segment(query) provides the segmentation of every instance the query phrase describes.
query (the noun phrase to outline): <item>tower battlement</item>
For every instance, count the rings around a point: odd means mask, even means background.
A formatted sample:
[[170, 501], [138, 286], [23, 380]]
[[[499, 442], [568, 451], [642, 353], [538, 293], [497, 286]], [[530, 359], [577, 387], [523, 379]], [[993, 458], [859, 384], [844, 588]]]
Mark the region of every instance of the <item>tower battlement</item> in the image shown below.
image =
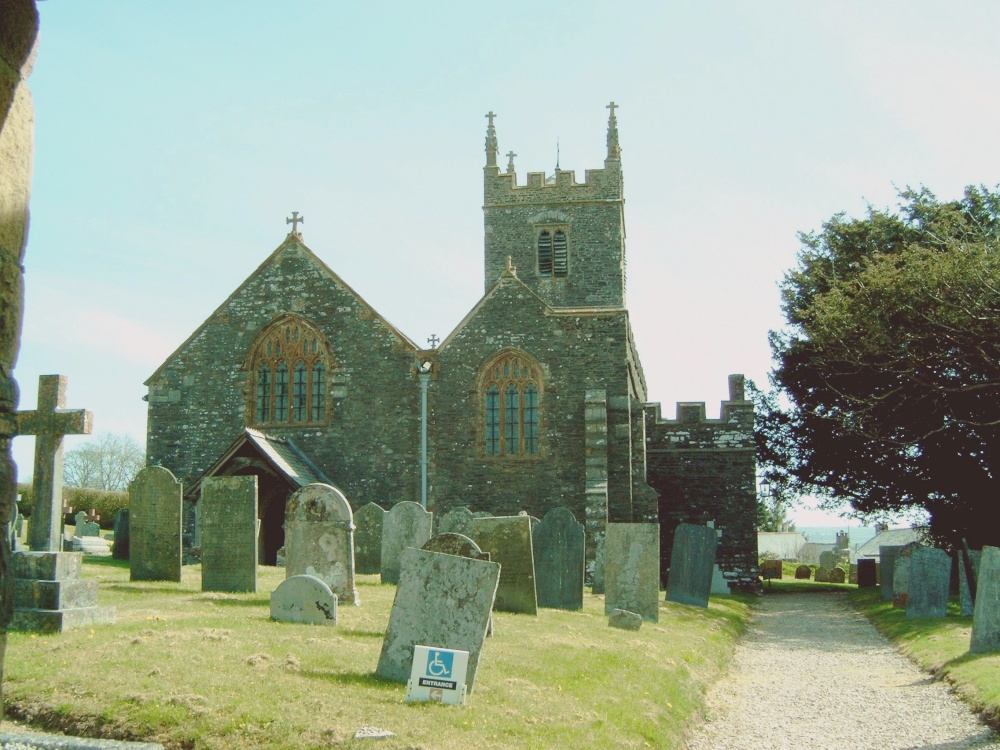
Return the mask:
[[552, 203], [577, 202], [620, 201], [623, 197], [623, 184], [620, 163], [610, 168], [585, 169], [585, 180], [577, 183], [575, 170], [558, 170], [550, 176], [544, 172], [527, 172], [526, 184], [518, 184], [516, 171], [501, 172], [495, 167], [486, 167], [484, 191], [485, 207], [524, 204], [542, 205]]

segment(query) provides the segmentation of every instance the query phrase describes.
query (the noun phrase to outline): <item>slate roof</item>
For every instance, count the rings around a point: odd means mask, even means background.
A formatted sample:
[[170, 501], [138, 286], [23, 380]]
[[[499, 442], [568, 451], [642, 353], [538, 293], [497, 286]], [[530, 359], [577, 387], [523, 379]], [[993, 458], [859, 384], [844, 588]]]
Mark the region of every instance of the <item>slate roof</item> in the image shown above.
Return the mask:
[[857, 549], [857, 558], [879, 559], [879, 546], [902, 546], [916, 542], [923, 541], [926, 529], [922, 528], [902, 528], [900, 529], [892, 529], [881, 532]]

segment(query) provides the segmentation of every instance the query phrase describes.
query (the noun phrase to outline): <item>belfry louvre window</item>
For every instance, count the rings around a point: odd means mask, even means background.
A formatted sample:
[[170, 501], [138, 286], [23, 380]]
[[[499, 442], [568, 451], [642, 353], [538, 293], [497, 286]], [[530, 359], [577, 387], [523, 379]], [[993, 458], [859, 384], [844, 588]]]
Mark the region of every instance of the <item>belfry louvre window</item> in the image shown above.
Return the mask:
[[540, 276], [549, 276], [562, 277], [568, 274], [568, 242], [566, 232], [561, 229], [543, 229], [538, 235], [537, 246], [538, 272]]
[[540, 412], [539, 407], [540, 372], [537, 364], [523, 352], [506, 351], [490, 360], [484, 368], [481, 378], [485, 454], [493, 456], [535, 455], [539, 453]]
[[288, 423], [323, 423], [327, 414], [327, 395], [326, 378], [329, 356], [324, 336], [311, 324], [296, 316], [287, 315], [274, 322], [259, 335], [251, 350], [247, 369], [253, 380], [249, 390], [252, 398], [251, 421], [260, 425]]

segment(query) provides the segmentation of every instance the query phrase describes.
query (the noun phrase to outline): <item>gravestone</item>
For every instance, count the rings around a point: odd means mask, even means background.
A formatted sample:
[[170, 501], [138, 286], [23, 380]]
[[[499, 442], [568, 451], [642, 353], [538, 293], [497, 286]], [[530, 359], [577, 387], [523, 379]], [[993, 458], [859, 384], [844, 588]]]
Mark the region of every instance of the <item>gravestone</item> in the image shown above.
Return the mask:
[[88, 513], [81, 511], [75, 515], [75, 532], [74, 536], [81, 537], [91, 537], [100, 536], [100, 527], [98, 523], [88, 520]]
[[72, 551], [80, 551], [89, 556], [112, 557], [111, 547], [111, 543], [107, 540], [99, 536], [83, 536], [85, 537], [74, 536], [71, 542]]
[[643, 621], [642, 616], [636, 613], [620, 609], [614, 609], [609, 617], [609, 626], [621, 629], [635, 631], [640, 629]]
[[585, 529], [568, 509], [560, 507], [549, 511], [539, 523], [532, 527], [532, 541], [535, 563], [537, 606], [572, 610], [582, 609], [585, 565]]
[[468, 507], [462, 506], [451, 510], [442, 516], [438, 524], [437, 534], [452, 533], [459, 533], [471, 538], [473, 533], [472, 522], [475, 517]]
[[128, 508], [120, 508], [115, 514], [113, 526], [114, 534], [113, 557], [120, 560], [128, 560], [130, 552], [130, 544], [131, 538], [130, 533], [129, 520], [130, 512]]
[[467, 691], [472, 692], [500, 575], [500, 565], [496, 563], [411, 548], [403, 549], [398, 585], [381, 651], [376, 673], [384, 678], [405, 683], [411, 674], [414, 645], [430, 645], [440, 648], [469, 651]]
[[422, 546], [422, 550], [460, 556], [472, 559], [490, 561], [490, 554], [482, 551], [474, 541], [463, 534], [446, 532], [433, 537]]
[[858, 566], [855, 562], [855, 564], [849, 564], [848, 577], [848, 582], [852, 584], [857, 585], [858, 581]]
[[819, 560], [819, 565], [827, 569], [828, 571], [833, 569], [836, 565], [836, 555], [831, 551], [824, 551], [820, 553]]
[[710, 592], [713, 595], [731, 595], [731, 590], [719, 564], [713, 564], [712, 580]]
[[847, 580], [847, 575], [843, 568], [838, 566], [831, 569], [829, 573], [829, 580], [831, 583], [842, 584]]
[[779, 579], [783, 578], [783, 566], [781, 560], [762, 560], [759, 565], [760, 575], [764, 580]]
[[301, 575], [314, 576], [324, 582], [338, 598], [338, 602], [360, 604], [355, 584], [353, 535], [354, 527], [350, 505], [340, 490], [328, 484], [314, 483], [299, 489], [287, 501], [284, 527], [285, 533], [285, 558], [286, 578]]
[[20, 495], [15, 495], [15, 502], [13, 508], [11, 520], [7, 525], [7, 533], [11, 551], [15, 552], [23, 550], [20, 540], [23, 523], [23, 518], [20, 513], [19, 505], [21, 497]]
[[945, 550], [921, 546], [913, 549], [910, 554], [909, 577], [907, 593], [906, 614], [907, 619], [918, 618], [944, 618], [946, 615], [952, 559]]
[[59, 632], [75, 628], [115, 622], [115, 608], [97, 606], [98, 581], [81, 579], [83, 552], [36, 552], [24, 551], [13, 554], [13, 568], [15, 579], [14, 602], [15, 610], [10, 626], [12, 630], [47, 632]]
[[976, 654], [1000, 652], [1000, 548], [985, 545], [982, 549], [970, 645], [970, 653]]
[[894, 597], [894, 572], [896, 559], [903, 546], [892, 545], [890, 546], [880, 546], [879, 551], [881, 575], [880, 587], [881, 599], [884, 602], [892, 602]]
[[826, 568], [820, 565], [816, 570], [814, 576], [814, 581], [819, 582], [830, 582], [830, 571]]
[[141, 469], [129, 485], [130, 581], [167, 581], [180, 582], [182, 569], [182, 529], [183, 485], [168, 469], [158, 466]]
[[202, 591], [243, 592], [256, 592], [258, 555], [257, 477], [253, 476], [207, 477], [202, 484], [200, 504], [202, 579]]
[[338, 597], [323, 580], [311, 575], [294, 575], [283, 580], [272, 593], [270, 599], [270, 616], [271, 620], [323, 625], [337, 625], [337, 609]]
[[801, 580], [807, 580], [811, 579], [812, 575], [812, 569], [808, 565], [802, 564], [797, 567], [795, 571], [795, 578]]
[[[959, 577], [960, 605], [960, 611], [962, 616], [973, 616], [974, 608], [962, 552], [958, 551], [957, 558]], [[982, 555], [981, 550], [969, 550], [973, 570], [974, 582], [978, 581], [979, 571]]]
[[370, 502], [360, 508], [354, 515], [355, 530], [354, 535], [355, 559], [355, 567], [356, 573], [365, 574], [376, 574], [380, 572], [383, 525], [386, 511], [374, 502]]
[[[694, 606], [707, 607], [711, 588], [712, 567], [715, 559], [718, 537], [713, 527], [682, 523], [676, 527], [667, 584], [666, 600]], [[781, 561], [778, 559], [775, 573], [771, 577], [781, 578]]]
[[870, 558], [859, 558], [857, 565], [858, 572], [857, 575], [857, 584], [859, 588], [872, 588], [876, 586], [876, 563], [874, 559]]
[[605, 558], [606, 532], [602, 531], [596, 535], [594, 545], [595, 549], [592, 572], [592, 594], [597, 595], [605, 594]]
[[904, 546], [896, 556], [893, 567], [893, 607], [905, 609], [907, 605], [909, 581], [910, 577], [910, 564], [912, 557], [912, 552], [913, 548], [910, 546]]
[[384, 519], [382, 538], [380, 569], [382, 583], [399, 583], [401, 558], [404, 550], [408, 548], [419, 549], [431, 536], [433, 514], [427, 511], [417, 503], [410, 501], [402, 501], [393, 506], [387, 513]]
[[631, 523], [608, 523], [605, 532], [605, 559], [604, 572], [605, 594], [605, 614], [610, 615], [614, 609], [622, 609], [640, 614], [645, 622], [657, 622], [659, 609], [659, 589], [660, 547], [659, 524]]
[[523, 516], [486, 517], [473, 519], [473, 539], [483, 552], [488, 552], [492, 561], [501, 565], [500, 579], [494, 604], [495, 610], [533, 615], [537, 614], [536, 582], [530, 517]]

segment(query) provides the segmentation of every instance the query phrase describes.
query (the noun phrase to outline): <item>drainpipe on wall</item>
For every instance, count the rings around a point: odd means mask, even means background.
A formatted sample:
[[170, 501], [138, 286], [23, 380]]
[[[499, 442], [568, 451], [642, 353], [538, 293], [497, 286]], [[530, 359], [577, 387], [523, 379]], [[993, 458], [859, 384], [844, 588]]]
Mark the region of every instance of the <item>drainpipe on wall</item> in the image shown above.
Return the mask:
[[428, 458], [427, 433], [428, 415], [427, 416], [428, 391], [430, 376], [431, 362], [426, 361], [421, 364], [418, 375], [420, 383], [421, 395], [421, 444], [420, 448], [421, 488], [421, 505], [426, 511], [427, 505], [427, 480]]

